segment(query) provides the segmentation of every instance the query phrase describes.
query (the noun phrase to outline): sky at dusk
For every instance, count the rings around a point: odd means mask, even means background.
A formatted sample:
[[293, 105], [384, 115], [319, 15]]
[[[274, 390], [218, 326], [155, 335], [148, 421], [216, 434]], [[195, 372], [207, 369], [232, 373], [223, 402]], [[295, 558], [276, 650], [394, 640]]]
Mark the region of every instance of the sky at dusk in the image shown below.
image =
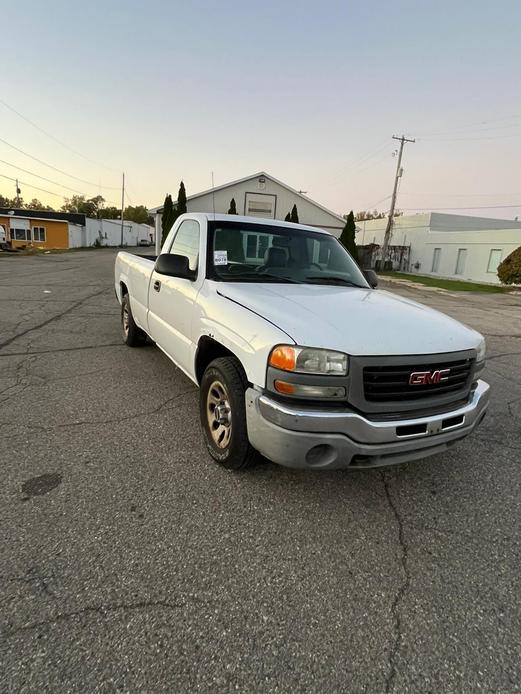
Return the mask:
[[[369, 208], [388, 209], [395, 165], [393, 133], [417, 138], [405, 148], [398, 207], [407, 211], [448, 208], [457, 213], [512, 218], [521, 214], [521, 3], [517, 0], [495, 3], [471, 0], [321, 2], [249, 1], [198, 2], [112, 0], [83, 2], [58, 0], [2, 1], [2, 68], [0, 102], [0, 194], [14, 196], [14, 177], [21, 179], [22, 196], [60, 207], [64, 196], [100, 194], [119, 207], [121, 170], [126, 172], [129, 204], [159, 205], [168, 191], [176, 196], [181, 177], [189, 194], [210, 188], [212, 170], [217, 185], [264, 170], [340, 214]], [[4, 105], [10, 106], [77, 153], [51, 139]]]

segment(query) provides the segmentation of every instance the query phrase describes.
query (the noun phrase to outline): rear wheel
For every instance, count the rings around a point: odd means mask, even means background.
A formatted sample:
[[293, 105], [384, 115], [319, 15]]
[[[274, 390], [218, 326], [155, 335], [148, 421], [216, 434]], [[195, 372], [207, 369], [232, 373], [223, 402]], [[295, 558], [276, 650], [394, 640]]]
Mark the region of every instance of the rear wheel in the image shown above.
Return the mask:
[[132, 347], [143, 345], [146, 340], [146, 333], [138, 327], [133, 318], [128, 294], [125, 294], [122, 299], [121, 308], [121, 319], [123, 338], [126, 345]]
[[240, 362], [234, 357], [225, 357], [214, 360], [205, 371], [200, 386], [200, 420], [207, 449], [214, 460], [227, 469], [234, 470], [243, 469], [250, 466], [255, 462], [256, 452], [250, 445], [247, 433], [245, 405], [246, 376]]

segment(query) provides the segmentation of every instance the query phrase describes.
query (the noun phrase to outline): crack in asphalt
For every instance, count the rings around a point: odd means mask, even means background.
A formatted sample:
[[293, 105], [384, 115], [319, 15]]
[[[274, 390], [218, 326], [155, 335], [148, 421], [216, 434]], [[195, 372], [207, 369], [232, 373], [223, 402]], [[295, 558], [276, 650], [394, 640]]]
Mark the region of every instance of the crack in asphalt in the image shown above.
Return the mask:
[[[186, 395], [194, 394], [194, 388], [176, 394], [176, 395], [166, 400], [158, 406], [151, 409], [144, 410], [120, 417], [111, 418], [102, 420], [79, 420], [76, 422], [68, 422], [48, 427], [37, 425], [29, 426], [29, 432], [40, 432], [51, 431], [55, 429], [60, 429], [73, 428], [88, 425], [103, 425], [111, 423], [119, 423], [134, 419], [141, 416], [148, 416], [160, 413], [174, 409], [174, 407], [165, 407], [170, 403], [175, 401]], [[9, 439], [18, 437], [27, 433], [22, 431], [2, 437], [4, 439]]]
[[408, 548], [404, 536], [403, 520], [390, 492], [388, 473], [382, 471], [382, 479], [387, 500], [396, 522], [398, 531], [398, 540], [401, 550], [401, 554], [399, 559], [403, 576], [403, 580], [396, 593], [391, 606], [391, 611], [394, 621], [394, 640], [391, 647], [388, 660], [389, 670], [385, 682], [385, 693], [389, 694], [393, 685], [396, 675], [396, 659], [402, 638], [402, 622], [400, 612], [400, 607], [404, 597], [410, 586], [411, 581], [408, 563]]
[[15, 352], [5, 353], [0, 355], [0, 358], [6, 358], [16, 356], [22, 356], [46, 354], [53, 354], [72, 351], [93, 350], [109, 347], [123, 347], [125, 346], [123, 342], [118, 342], [114, 343], [106, 343], [102, 344], [72, 347], [67, 347], [54, 349], [33, 351]]
[[22, 626], [4, 630], [3, 639], [8, 639], [18, 634], [40, 628], [49, 627], [76, 618], [91, 614], [96, 614], [105, 616], [113, 612], [124, 611], [122, 612], [162, 608], [170, 610], [176, 610], [183, 607], [189, 601], [204, 605], [207, 602], [194, 595], [188, 595], [184, 602], [172, 602], [160, 600], [143, 600], [135, 602], [112, 603], [86, 606], [77, 610], [61, 613], [54, 617], [37, 622], [33, 622]]
[[515, 356], [521, 356], [521, 352], [509, 352], [505, 353], [501, 353], [488, 356], [487, 357], [486, 359], [488, 363], [488, 361], [504, 357]]
[[60, 313], [56, 314], [39, 324], [21, 331], [18, 333], [0, 343], [0, 349], [4, 348], [19, 338], [24, 336], [29, 333], [46, 326], [64, 316], [70, 313], [87, 301], [98, 296], [107, 291], [106, 286], [103, 289], [91, 294], [76, 302]]

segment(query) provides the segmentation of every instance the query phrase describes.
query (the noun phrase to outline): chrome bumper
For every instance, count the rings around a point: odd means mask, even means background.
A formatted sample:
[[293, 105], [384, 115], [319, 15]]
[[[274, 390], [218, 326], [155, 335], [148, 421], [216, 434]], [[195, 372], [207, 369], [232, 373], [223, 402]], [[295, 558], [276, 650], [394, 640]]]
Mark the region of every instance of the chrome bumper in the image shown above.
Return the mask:
[[334, 410], [297, 404], [280, 403], [254, 388], [246, 390], [246, 408], [248, 432], [251, 445], [263, 455], [274, 462], [288, 467], [332, 469], [354, 467], [375, 467], [418, 459], [442, 452], [455, 442], [471, 433], [484, 417], [489, 401], [489, 385], [480, 380], [471, 395], [468, 404], [445, 413], [410, 419], [395, 419], [383, 421], [374, 421], [348, 409]]

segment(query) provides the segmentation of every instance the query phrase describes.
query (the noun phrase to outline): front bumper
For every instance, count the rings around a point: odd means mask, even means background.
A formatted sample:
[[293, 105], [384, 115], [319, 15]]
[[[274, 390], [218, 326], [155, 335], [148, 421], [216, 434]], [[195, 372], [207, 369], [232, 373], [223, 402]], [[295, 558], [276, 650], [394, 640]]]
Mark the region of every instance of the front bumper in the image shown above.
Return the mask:
[[346, 409], [331, 409], [307, 406], [300, 403], [282, 403], [253, 388], [246, 390], [246, 407], [248, 434], [251, 445], [267, 458], [274, 462], [288, 467], [329, 469], [371, 467], [377, 467], [419, 459], [445, 451], [452, 444], [468, 435], [479, 425], [487, 410], [490, 386], [480, 379], [465, 405], [445, 413], [409, 419], [390, 419], [383, 421], [371, 420], [356, 412]]

